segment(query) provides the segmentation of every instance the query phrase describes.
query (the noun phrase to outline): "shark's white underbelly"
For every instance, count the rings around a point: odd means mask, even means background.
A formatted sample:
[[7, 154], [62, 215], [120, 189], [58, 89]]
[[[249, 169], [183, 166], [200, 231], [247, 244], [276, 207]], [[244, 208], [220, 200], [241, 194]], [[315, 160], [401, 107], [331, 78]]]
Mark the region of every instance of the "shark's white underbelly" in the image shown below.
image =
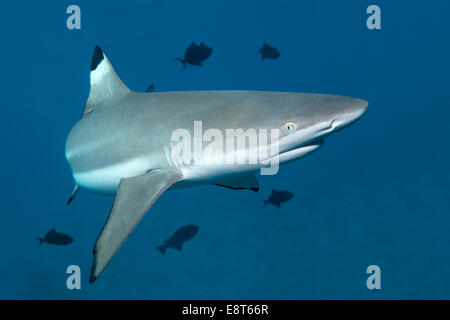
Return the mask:
[[[73, 175], [75, 180], [79, 186], [98, 193], [109, 194], [115, 194], [119, 185], [121, 179], [140, 175], [150, 170], [156, 170], [164, 168], [151, 167], [149, 158], [142, 157], [140, 158], [135, 158], [113, 165], [81, 172], [75, 171]], [[223, 178], [229, 175], [237, 175], [257, 171], [263, 167], [272, 166], [271, 159], [267, 159], [263, 161], [253, 164], [244, 163], [242, 164], [231, 164], [215, 163], [209, 160], [186, 164], [181, 161], [177, 162], [171, 161], [168, 168], [178, 171], [182, 174], [182, 181], [174, 185], [172, 189], [182, 188], [210, 183], [215, 184]], [[284, 153], [277, 157], [276, 165], [291, 161], [302, 157], [318, 148], [322, 143], [315, 144], [295, 149]]]
[[124, 178], [136, 176], [145, 173], [148, 169], [148, 160], [145, 158], [135, 158], [124, 162], [106, 167], [80, 172], [74, 172], [73, 176], [77, 184], [82, 187], [98, 193], [115, 194], [117, 190], [120, 180]]
[[[80, 172], [74, 172], [73, 176], [76, 182], [79, 186], [98, 193], [115, 195], [121, 179], [136, 176], [144, 173], [149, 170], [149, 161], [145, 158], [135, 158], [124, 162], [106, 167]], [[173, 169], [181, 172], [183, 177], [180, 187], [186, 187], [204, 184], [213, 183], [223, 177], [228, 175], [244, 173], [250, 172], [258, 170], [258, 165], [231, 165], [209, 164], [191, 164], [173, 167]], [[176, 184], [173, 189], [177, 188]]]

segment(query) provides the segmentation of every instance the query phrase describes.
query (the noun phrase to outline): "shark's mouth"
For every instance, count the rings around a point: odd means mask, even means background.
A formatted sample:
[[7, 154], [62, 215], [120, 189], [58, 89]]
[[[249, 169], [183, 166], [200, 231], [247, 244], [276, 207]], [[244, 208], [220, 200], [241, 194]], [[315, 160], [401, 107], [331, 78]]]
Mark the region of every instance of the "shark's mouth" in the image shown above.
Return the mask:
[[306, 144], [297, 145], [297, 146], [291, 148], [279, 153], [279, 156], [282, 156], [281, 155], [295, 151], [306, 150], [306, 149], [317, 148], [321, 147], [324, 143], [324, 139], [319, 139], [310, 142]]
[[290, 162], [296, 160], [309, 154], [316, 150], [322, 146], [325, 140], [320, 139], [311, 142], [307, 144], [300, 145], [279, 153], [279, 154], [263, 161], [260, 163], [264, 166], [271, 166], [278, 163], [280, 164]]

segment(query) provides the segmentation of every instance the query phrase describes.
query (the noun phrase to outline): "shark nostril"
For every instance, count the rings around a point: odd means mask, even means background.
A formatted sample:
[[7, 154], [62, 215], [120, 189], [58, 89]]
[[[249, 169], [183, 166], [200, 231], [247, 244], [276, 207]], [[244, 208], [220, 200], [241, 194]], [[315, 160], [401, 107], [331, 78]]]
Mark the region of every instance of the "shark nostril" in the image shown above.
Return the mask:
[[335, 119], [331, 122], [330, 127], [331, 129], [335, 129], [337, 125], [337, 122], [335, 122], [339, 119]]
[[328, 126], [321, 130], [322, 131], [329, 131], [334, 129], [336, 124], [336, 120], [338, 119], [333, 119], [335, 120], [332, 120]]
[[336, 120], [335, 118], [334, 120], [332, 120], [329, 126], [329, 129], [334, 129], [334, 125]]

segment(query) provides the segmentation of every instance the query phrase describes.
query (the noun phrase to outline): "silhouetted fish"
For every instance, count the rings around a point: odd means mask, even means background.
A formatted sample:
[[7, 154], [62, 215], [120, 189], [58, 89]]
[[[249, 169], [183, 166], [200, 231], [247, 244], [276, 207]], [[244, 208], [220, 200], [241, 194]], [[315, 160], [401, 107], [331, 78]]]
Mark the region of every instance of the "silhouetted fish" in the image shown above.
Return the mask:
[[259, 53], [261, 53], [263, 61], [265, 59], [276, 59], [280, 57], [280, 52], [276, 48], [265, 43], [264, 43], [263, 47], [259, 50]]
[[155, 88], [154, 84], [152, 84], [147, 88], [146, 92], [154, 92], [154, 86]]
[[268, 204], [269, 203], [279, 208], [280, 208], [280, 203], [288, 201], [293, 198], [294, 194], [288, 191], [278, 191], [274, 189], [272, 189], [272, 193], [269, 198], [268, 200], [263, 200], [264, 202], [264, 206]]
[[157, 247], [158, 250], [164, 255], [167, 249], [167, 248], [171, 248], [179, 250], [181, 250], [183, 242], [185, 242], [193, 238], [198, 232], [199, 227], [196, 225], [187, 225], [183, 227], [182, 227], [175, 232], [169, 239], [164, 241], [164, 244]]
[[63, 233], [57, 232], [56, 232], [55, 228], [52, 228], [51, 230], [47, 232], [44, 238], [37, 238], [35, 239], [39, 240], [39, 244], [41, 245], [45, 242], [49, 244], [60, 245], [67, 245], [74, 241], [73, 240], [69, 235]]
[[178, 58], [175, 59], [183, 63], [183, 68], [187, 67], [186, 66], [186, 63], [193, 65], [202, 66], [201, 62], [205, 60], [210, 56], [212, 52], [212, 48], [211, 48], [207, 46], [202, 42], [198, 45], [193, 42], [192, 42], [190, 46], [186, 49], [186, 51], [184, 55], [184, 59]]

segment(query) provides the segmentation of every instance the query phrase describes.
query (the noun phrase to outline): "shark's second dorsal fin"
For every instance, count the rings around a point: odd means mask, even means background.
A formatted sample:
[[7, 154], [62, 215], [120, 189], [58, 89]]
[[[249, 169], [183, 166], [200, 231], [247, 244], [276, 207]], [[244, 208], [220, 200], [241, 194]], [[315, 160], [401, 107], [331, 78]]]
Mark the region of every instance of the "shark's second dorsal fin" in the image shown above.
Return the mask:
[[123, 82], [119, 78], [106, 55], [102, 51], [99, 46], [96, 46], [91, 61], [90, 84], [91, 86], [89, 96], [82, 114], [84, 116], [94, 110], [98, 106], [118, 98], [130, 91]]

